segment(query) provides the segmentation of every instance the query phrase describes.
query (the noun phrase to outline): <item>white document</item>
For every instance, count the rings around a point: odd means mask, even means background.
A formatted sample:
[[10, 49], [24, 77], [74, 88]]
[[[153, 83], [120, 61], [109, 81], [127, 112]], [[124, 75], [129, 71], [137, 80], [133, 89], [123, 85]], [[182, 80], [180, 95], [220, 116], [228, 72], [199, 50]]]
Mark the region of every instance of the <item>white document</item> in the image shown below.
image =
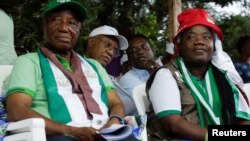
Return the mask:
[[128, 136], [132, 134], [132, 126], [128, 125], [114, 124], [110, 126], [110, 127], [100, 130], [100, 135], [107, 140], [115, 141], [124, 139], [128, 137]]

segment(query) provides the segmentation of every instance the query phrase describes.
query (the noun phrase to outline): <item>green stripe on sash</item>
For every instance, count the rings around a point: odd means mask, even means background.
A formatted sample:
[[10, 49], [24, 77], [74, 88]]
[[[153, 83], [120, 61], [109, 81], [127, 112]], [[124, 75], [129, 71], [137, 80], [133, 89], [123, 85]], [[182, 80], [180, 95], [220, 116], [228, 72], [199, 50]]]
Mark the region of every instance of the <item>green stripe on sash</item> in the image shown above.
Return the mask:
[[84, 60], [88, 62], [95, 71], [98, 76], [99, 84], [100, 84], [102, 88], [101, 93], [101, 100], [104, 102], [108, 109], [111, 109], [109, 107], [109, 103], [108, 99], [107, 94], [104, 83], [101, 77], [100, 76], [99, 72], [98, 74], [98, 69], [96, 67], [92, 62], [88, 60], [83, 58]]
[[[190, 90], [193, 97], [196, 103], [198, 115], [200, 121], [200, 125], [203, 129], [205, 127], [204, 122], [204, 121], [201, 111], [202, 113], [202, 109], [201, 104], [198, 99], [198, 98], [194, 93], [193, 95], [194, 92], [190, 87], [187, 82], [186, 77], [183, 76], [183, 79], [184, 81], [187, 85]], [[180, 63], [180, 58], [176, 58], [176, 63], [180, 69], [181, 74], [185, 74], [183, 72], [183, 70]]]
[[[193, 77], [193, 80], [191, 76], [188, 71], [181, 59], [179, 56], [176, 60], [177, 65], [179, 66], [180, 70], [183, 75], [183, 79], [184, 81], [190, 89], [196, 103], [197, 107], [198, 114], [200, 121], [200, 123], [201, 127], [205, 127], [209, 124], [213, 124], [217, 125], [222, 123], [221, 112], [221, 110], [216, 110], [216, 108], [221, 108], [220, 100], [219, 99], [219, 95], [217, 87], [214, 87], [215, 81], [215, 79], [211, 76], [213, 76], [212, 69], [208, 69], [208, 72], [210, 71], [210, 73], [208, 73], [205, 76], [206, 84], [205, 90], [204, 92], [203, 88], [199, 87], [200, 86]], [[210, 98], [210, 102], [208, 98], [211, 93], [211, 100]], [[211, 86], [215, 88], [213, 90], [211, 87]], [[216, 102], [215, 104], [213, 103]], [[213, 93], [213, 97], [212, 95]], [[211, 106], [210, 104], [211, 102]]]
[[51, 118], [55, 121], [66, 124], [67, 123], [71, 121], [72, 121], [70, 114], [64, 101], [62, 97], [59, 95], [57, 85], [54, 77], [53, 72], [49, 63], [48, 59], [41, 53], [40, 49], [38, 50], [38, 54], [40, 61], [40, 63], [42, 74], [43, 79], [46, 93], [48, 99], [49, 111]]

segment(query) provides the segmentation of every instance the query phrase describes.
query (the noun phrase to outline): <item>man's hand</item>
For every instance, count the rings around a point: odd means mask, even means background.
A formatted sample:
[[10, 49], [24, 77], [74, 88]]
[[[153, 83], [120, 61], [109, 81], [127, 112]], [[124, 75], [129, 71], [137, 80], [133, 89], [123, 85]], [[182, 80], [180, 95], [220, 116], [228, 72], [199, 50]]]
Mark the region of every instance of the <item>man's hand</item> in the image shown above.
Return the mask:
[[69, 135], [74, 137], [75, 138], [80, 141], [105, 141], [105, 139], [99, 134], [98, 134], [96, 129], [91, 127], [81, 127], [81, 128], [69, 126], [65, 126], [65, 133]]
[[[123, 104], [118, 95], [116, 91], [115, 90], [111, 90], [107, 92], [108, 96], [108, 98], [110, 105], [110, 115], [116, 115], [122, 117], [124, 117], [125, 113], [124, 115], [125, 112]], [[114, 117], [112, 118], [110, 118], [108, 122], [102, 127], [103, 128], [101, 129], [106, 128], [112, 125], [113, 124], [120, 124], [120, 122], [118, 118]]]
[[153, 72], [155, 70], [161, 66], [153, 60], [148, 60], [143, 62], [142, 63], [143, 69], [144, 67], [147, 71], [148, 70], [149, 73]]

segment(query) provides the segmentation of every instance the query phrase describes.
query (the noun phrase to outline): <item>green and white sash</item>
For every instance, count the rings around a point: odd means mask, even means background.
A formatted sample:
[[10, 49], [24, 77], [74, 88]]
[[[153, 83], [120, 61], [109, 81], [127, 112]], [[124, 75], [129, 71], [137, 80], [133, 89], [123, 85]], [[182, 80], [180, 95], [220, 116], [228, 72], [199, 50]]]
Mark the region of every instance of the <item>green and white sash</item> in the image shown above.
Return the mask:
[[[213, 74], [211, 68], [209, 69], [205, 75], [205, 90], [202, 90], [193, 82], [191, 77], [182, 59], [183, 58], [177, 58], [177, 64], [178, 64], [183, 75], [184, 80], [188, 86], [190, 88], [196, 102], [201, 104], [203, 108], [207, 111], [208, 115], [212, 121], [212, 124], [218, 125], [222, 124], [221, 117], [217, 116], [216, 116], [215, 112], [217, 109], [217, 113], [219, 107], [213, 107], [214, 103], [214, 101], [218, 101], [218, 90], [215, 85], [214, 79], [211, 80], [212, 77], [213, 79]], [[250, 110], [248, 105], [244, 98], [240, 92], [234, 84], [230, 81], [226, 75], [225, 75], [228, 81], [232, 88], [234, 95], [236, 112], [236, 116], [239, 117], [250, 120]], [[204, 120], [202, 116], [202, 112], [201, 107], [199, 104], [197, 104], [197, 106], [199, 118], [201, 122], [201, 126], [204, 127]], [[204, 94], [204, 92], [207, 96], [205, 99]]]
[[91, 89], [93, 90], [92, 95], [93, 98], [98, 104], [103, 115], [92, 113], [93, 119], [89, 120], [87, 117], [86, 111], [80, 99], [76, 94], [72, 92], [72, 86], [68, 78], [64, 74], [53, 62], [48, 59], [39, 51], [38, 52], [43, 78], [49, 105], [49, 112], [52, 119], [58, 122], [77, 127], [93, 127], [98, 129], [104, 125], [109, 119], [107, 103], [107, 97], [106, 92], [104, 88], [100, 82], [101, 81], [99, 76], [95, 69], [86, 60], [79, 56], [81, 59], [81, 66], [87, 80], [90, 85]]

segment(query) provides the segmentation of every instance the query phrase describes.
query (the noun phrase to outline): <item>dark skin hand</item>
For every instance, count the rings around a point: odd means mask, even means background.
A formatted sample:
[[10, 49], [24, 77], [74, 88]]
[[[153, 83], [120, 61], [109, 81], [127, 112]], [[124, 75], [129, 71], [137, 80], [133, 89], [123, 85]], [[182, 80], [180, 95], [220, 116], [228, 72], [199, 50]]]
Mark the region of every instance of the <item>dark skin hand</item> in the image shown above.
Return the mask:
[[[124, 106], [119, 97], [116, 91], [114, 90], [110, 90], [108, 93], [108, 99], [110, 102], [110, 109], [113, 109], [110, 111], [110, 115], [117, 115], [121, 117], [124, 117], [125, 115], [125, 113]], [[115, 118], [111, 118], [106, 125], [103, 126], [100, 130], [104, 128], [106, 128], [112, 125], [113, 124], [120, 124], [120, 123], [119, 119]]]
[[[14, 93], [8, 97], [7, 102], [7, 108], [8, 112], [7, 114], [8, 120], [12, 121], [16, 121], [29, 118], [43, 118], [45, 121], [46, 127], [45, 125], [46, 134], [49, 135], [58, 135], [67, 134], [71, 135], [77, 139], [81, 141], [94, 141], [101, 140], [99, 141], [105, 140], [98, 134], [96, 133], [97, 129], [90, 127], [74, 127], [55, 122], [51, 120], [32, 110], [31, 111], [32, 100], [31, 96], [28, 95], [23, 93]], [[108, 98], [110, 102], [111, 112], [111, 114], [118, 115], [122, 117], [124, 116], [124, 111], [123, 106], [118, 97], [115, 91], [111, 91], [109, 92], [108, 93]], [[102, 128], [106, 128], [113, 124], [120, 124], [118, 119], [117, 118], [113, 118], [109, 120], [107, 124], [102, 127]], [[16, 108], [10, 108], [14, 106]]]
[[[30, 118], [40, 118], [44, 119], [45, 123], [46, 136], [47, 135], [59, 135], [68, 134], [73, 136], [81, 141], [86, 140], [90, 141], [94, 141], [96, 138], [101, 139], [100, 135], [96, 133], [97, 129], [90, 127], [74, 127], [55, 122], [34, 111], [30, 108], [32, 104], [32, 100], [31, 96], [28, 95], [23, 93], [13, 93], [12, 95], [8, 97], [7, 102], [7, 109], [8, 111], [7, 116], [9, 121], [17, 121]], [[10, 108], [14, 106], [16, 108]]]
[[[110, 105], [111, 111], [110, 115], [121, 115], [119, 116], [124, 117], [124, 110], [123, 105], [116, 92], [117, 91], [112, 90], [108, 92], [108, 100], [110, 101]], [[89, 130], [88, 134], [89, 138], [94, 137], [95, 141], [100, 141], [104, 140], [105, 141], [100, 134], [98, 134], [97, 135], [97, 130], [93, 128], [92, 129], [88, 128]], [[102, 129], [110, 127], [113, 124], [120, 124], [120, 121], [116, 118], [111, 118], [102, 128], [98, 130], [99, 132]], [[85, 137], [84, 135], [83, 137]]]
[[160, 67], [160, 65], [153, 60], [148, 60], [143, 62], [142, 61], [142, 66], [150, 73], [154, 72], [154, 71]]
[[[175, 134], [179, 137], [187, 138], [196, 141], [204, 141], [206, 133], [207, 133], [207, 128], [202, 128], [199, 126], [187, 121], [184, 119], [179, 115], [169, 115], [171, 116], [164, 117], [160, 119], [160, 121], [164, 126], [163, 128], [167, 131]], [[238, 119], [238, 124], [241, 125], [250, 125], [250, 121], [242, 119]]]
[[205, 128], [201, 128], [201, 127], [190, 122], [184, 119], [179, 115], [169, 115], [171, 116], [164, 117], [160, 119], [161, 123], [165, 126], [163, 128], [167, 131], [175, 134], [179, 137], [187, 138], [196, 141], [204, 141], [206, 133], [207, 133], [207, 129]]
[[99, 134], [98, 134], [96, 129], [91, 127], [86, 127], [80, 128], [83, 130], [79, 130], [75, 127], [65, 126], [65, 131], [66, 129], [65, 133], [66, 133], [73, 136], [74, 137], [78, 140], [81, 141], [87, 141], [85, 140], [92, 141], [105, 141], [105, 139]]

